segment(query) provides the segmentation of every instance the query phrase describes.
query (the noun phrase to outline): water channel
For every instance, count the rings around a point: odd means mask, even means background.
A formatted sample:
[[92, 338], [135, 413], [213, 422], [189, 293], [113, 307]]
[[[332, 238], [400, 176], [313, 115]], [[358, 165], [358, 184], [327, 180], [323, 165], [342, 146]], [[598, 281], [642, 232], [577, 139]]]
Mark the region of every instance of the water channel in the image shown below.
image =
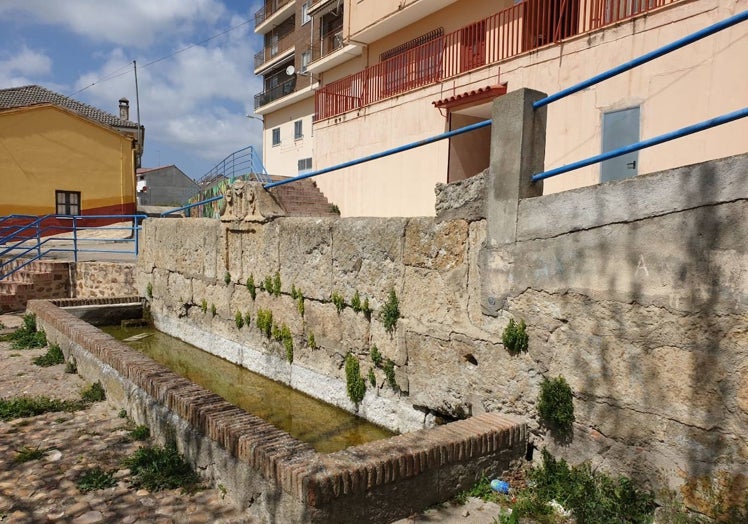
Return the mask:
[[[367, 442], [391, 437], [393, 433], [347, 412], [241, 367], [152, 328], [134, 327], [104, 327], [103, 330], [178, 374], [215, 393], [236, 406], [271, 423], [296, 438], [311, 445], [319, 452], [329, 453]], [[124, 341], [134, 336], [138, 340]], [[141, 339], [136, 335], [144, 335]]]

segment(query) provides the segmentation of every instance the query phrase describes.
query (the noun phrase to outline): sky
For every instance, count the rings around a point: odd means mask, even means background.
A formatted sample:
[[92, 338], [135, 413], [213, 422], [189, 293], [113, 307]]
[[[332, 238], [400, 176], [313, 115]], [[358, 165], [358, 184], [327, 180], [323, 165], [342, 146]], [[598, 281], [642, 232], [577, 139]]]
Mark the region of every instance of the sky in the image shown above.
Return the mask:
[[174, 164], [192, 178], [198, 179], [232, 152], [251, 145], [261, 150], [262, 122], [245, 116], [253, 113], [254, 95], [262, 90], [261, 81], [252, 72], [254, 54], [261, 49], [262, 39], [254, 33], [254, 14], [261, 4], [256, 0], [0, 0], [0, 89], [35, 84], [118, 115], [118, 100], [124, 96], [130, 100], [130, 119], [137, 122], [134, 62], [136, 62], [141, 123], [145, 126], [145, 147], [142, 165], [148, 167]]

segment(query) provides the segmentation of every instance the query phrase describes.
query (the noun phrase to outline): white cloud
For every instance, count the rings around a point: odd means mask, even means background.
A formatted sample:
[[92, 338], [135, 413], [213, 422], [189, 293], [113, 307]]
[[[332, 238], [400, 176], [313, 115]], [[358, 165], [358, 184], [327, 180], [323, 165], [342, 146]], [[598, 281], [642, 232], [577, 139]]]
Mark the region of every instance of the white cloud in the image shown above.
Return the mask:
[[29, 78], [48, 75], [51, 71], [52, 65], [52, 60], [46, 55], [42, 53], [34, 51], [24, 45], [17, 54], [4, 58], [0, 55], [0, 85], [5, 87], [25, 85], [33, 83]]
[[212, 25], [225, 14], [225, 8], [222, 3], [216, 0], [129, 0], [125, 2], [117, 2], [97, 0], [3, 0], [0, 4], [0, 15], [5, 17], [14, 16], [19, 17], [22, 21], [30, 19], [34, 22], [62, 26], [75, 33], [95, 41], [145, 48], [159, 38], [187, 34], [195, 28], [196, 24], [205, 25]]
[[[251, 29], [247, 24], [202, 46], [194, 46], [172, 58], [147, 65], [154, 57], [138, 60], [138, 79], [142, 122], [146, 127], [146, 150], [153, 141], [184, 150], [205, 159], [218, 161], [233, 151], [251, 144], [261, 144], [261, 128], [244, 116], [252, 112], [253, 94], [261, 89], [261, 81], [253, 76], [250, 68], [255, 51], [250, 41]], [[130, 120], [136, 120], [136, 100], [132, 64], [119, 47], [111, 52], [106, 62], [101, 67], [80, 76], [76, 84], [76, 89], [94, 86], [73, 96], [115, 113], [117, 100], [124, 95], [131, 101]], [[110, 72], [121, 70], [126, 74], [105, 81], [98, 81]], [[239, 25], [243, 20], [238, 18], [229, 22], [230, 26]], [[186, 44], [172, 43], [175, 48], [183, 48]]]

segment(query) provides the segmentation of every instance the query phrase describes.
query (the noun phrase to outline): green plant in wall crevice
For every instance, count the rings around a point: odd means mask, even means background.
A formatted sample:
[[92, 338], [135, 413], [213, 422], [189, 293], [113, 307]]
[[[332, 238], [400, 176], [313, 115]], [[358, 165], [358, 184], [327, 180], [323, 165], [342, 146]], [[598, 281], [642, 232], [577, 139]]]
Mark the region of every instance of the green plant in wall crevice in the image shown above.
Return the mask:
[[226, 271], [224, 277], [224, 281], [226, 285], [228, 285], [230, 284], [232, 279], [231, 275], [229, 271]]
[[365, 395], [366, 385], [364, 378], [361, 376], [359, 363], [357, 358], [352, 353], [348, 353], [345, 358], [345, 365], [346, 383], [347, 395], [352, 402], [357, 405], [362, 401]]
[[370, 307], [369, 300], [367, 296], [364, 300], [362, 307], [362, 311], [363, 313], [365, 318], [369, 321], [371, 321], [371, 317], [372, 311]]
[[313, 332], [309, 332], [307, 339], [307, 345], [310, 349], [314, 350], [318, 349], [318, 347], [316, 343], [314, 334]]
[[204, 298], [203, 298], [200, 305], [200, 308], [203, 313], [206, 313], [208, 308], [207, 300]]
[[504, 330], [502, 336], [502, 343], [511, 355], [515, 355], [528, 350], [529, 337], [526, 330], [526, 324], [521, 318], [519, 323], [515, 323], [514, 319], [510, 319], [508, 324]]
[[361, 312], [362, 308], [362, 305], [360, 295], [358, 291], [359, 290], [356, 290], [351, 300], [351, 307], [355, 313]]
[[237, 310], [235, 314], [235, 322], [237, 329], [241, 329], [244, 325], [244, 318], [241, 312], [242, 311]]
[[217, 313], [217, 309], [214, 303], [211, 303], [211, 313], [212, 317], [215, 317]]
[[281, 292], [281, 281], [280, 272], [276, 271], [273, 279], [272, 286], [272, 294], [277, 297], [280, 296]]
[[333, 291], [333, 292], [330, 298], [331, 301], [334, 305], [339, 315], [345, 307], [345, 302], [343, 297], [337, 291]]
[[549, 379], [545, 376], [540, 385], [540, 391], [537, 404], [537, 407], [540, 418], [549, 428], [554, 433], [558, 436], [564, 438], [570, 437], [572, 432], [575, 419], [573, 401], [573, 393], [569, 385], [563, 376], [559, 376], [556, 378]]
[[255, 300], [256, 296], [256, 288], [253, 273], [252, 275], [251, 273], [246, 282], [246, 286], [248, 290], [253, 301]]
[[305, 299], [303, 293], [299, 290], [297, 293], [296, 301], [297, 303], [297, 309], [301, 317], [303, 318], [305, 314]]
[[380, 312], [380, 318], [387, 332], [391, 334], [396, 327], [397, 322], [400, 317], [399, 300], [393, 287], [389, 293], [388, 298]]
[[370, 356], [372, 361], [375, 365], [376, 367], [380, 367], [382, 363], [383, 359], [383, 358], [377, 346], [376, 345], [372, 345], [370, 351]]
[[388, 358], [384, 361], [383, 369], [388, 383], [393, 390], [399, 391], [399, 387], [396, 381], [395, 377], [394, 362]]
[[281, 338], [284, 346], [286, 358], [289, 364], [292, 364], [294, 359], [293, 344], [293, 337], [287, 325], [283, 323], [280, 330], [281, 332]]
[[148, 282], [146, 288], [146, 292], [147, 298], [152, 299], [153, 297], [153, 286], [151, 282]]

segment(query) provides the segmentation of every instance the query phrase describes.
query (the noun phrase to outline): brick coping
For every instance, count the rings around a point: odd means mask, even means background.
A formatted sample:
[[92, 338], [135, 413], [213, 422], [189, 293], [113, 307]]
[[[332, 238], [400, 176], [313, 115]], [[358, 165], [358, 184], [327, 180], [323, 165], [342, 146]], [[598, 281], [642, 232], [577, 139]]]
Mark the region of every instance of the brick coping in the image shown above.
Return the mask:
[[[61, 300], [34, 300], [29, 302], [28, 311], [36, 314], [40, 327], [48, 326], [110, 367], [124, 379], [145, 392], [155, 401], [189, 424], [193, 428], [225, 449], [234, 459], [251, 467], [269, 481], [305, 505], [318, 508], [333, 504], [338, 499], [397, 489], [397, 484], [425, 475], [440, 477], [455, 466], [468, 469], [473, 462], [485, 464], [485, 459], [501, 458], [499, 467], [507, 469], [509, 461], [523, 456], [525, 449], [527, 428], [525, 423], [497, 413], [488, 413], [434, 428], [421, 430], [323, 455], [265, 421], [232, 405], [217, 395], [183, 378], [58, 306], [83, 305], [101, 300], [109, 304], [118, 299], [65, 299]], [[439, 485], [445, 484], [433, 497], [434, 501], [447, 500], [455, 491], [440, 479]], [[478, 479], [485, 471], [472, 475]], [[410, 490], [418, 488], [409, 481]], [[119, 298], [128, 301], [134, 297]]]

